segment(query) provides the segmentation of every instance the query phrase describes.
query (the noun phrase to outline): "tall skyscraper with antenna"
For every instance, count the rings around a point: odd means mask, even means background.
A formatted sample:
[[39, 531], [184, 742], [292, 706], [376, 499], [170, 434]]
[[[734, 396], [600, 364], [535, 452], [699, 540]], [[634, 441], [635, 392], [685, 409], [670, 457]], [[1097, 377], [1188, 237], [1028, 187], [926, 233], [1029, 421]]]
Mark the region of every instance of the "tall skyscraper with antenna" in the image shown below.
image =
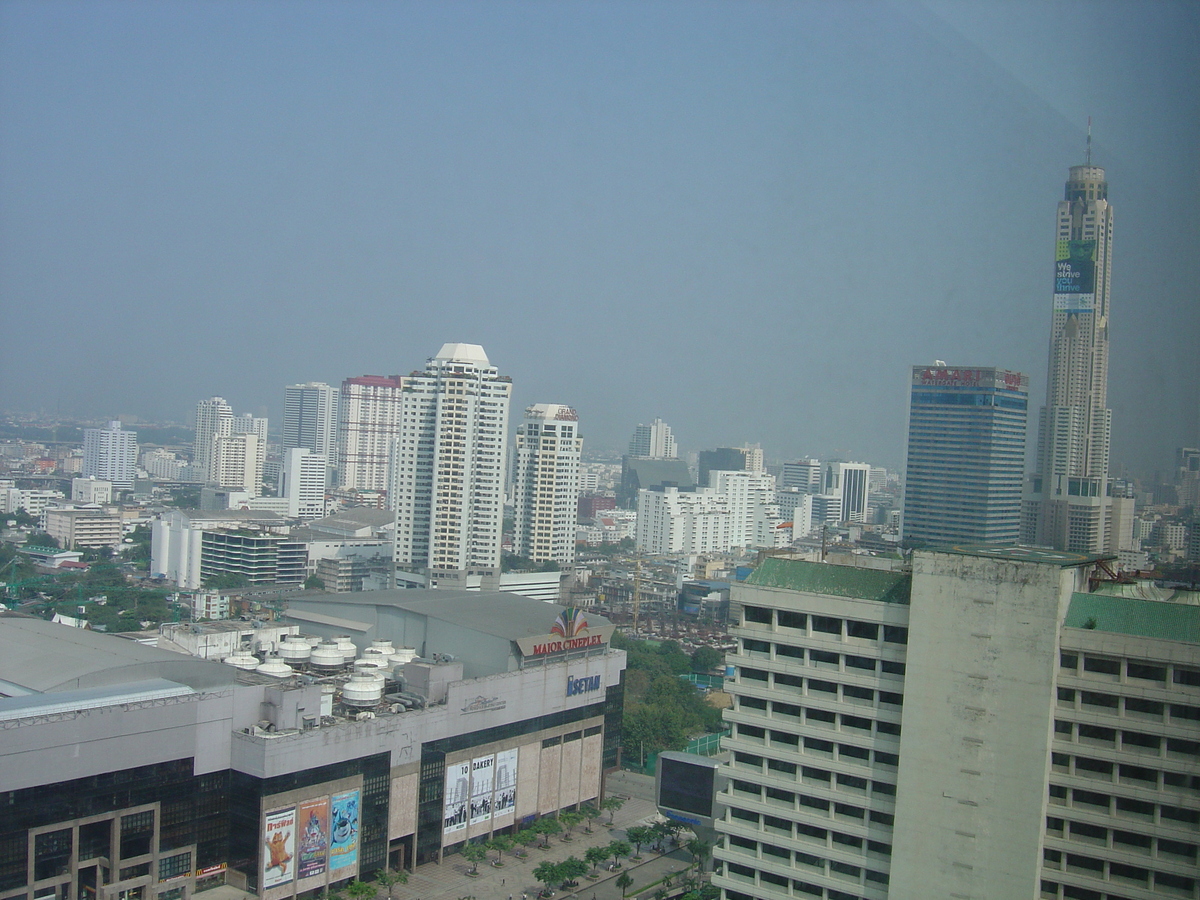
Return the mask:
[[1107, 405], [1108, 334], [1113, 230], [1113, 215], [1104, 168], [1091, 164], [1090, 131], [1086, 164], [1070, 168], [1064, 199], [1057, 204], [1054, 281], [1046, 401], [1040, 413], [1036, 472], [1028, 479], [1022, 505], [1022, 542], [1084, 553], [1118, 550], [1127, 503], [1114, 501], [1109, 477], [1111, 412]]

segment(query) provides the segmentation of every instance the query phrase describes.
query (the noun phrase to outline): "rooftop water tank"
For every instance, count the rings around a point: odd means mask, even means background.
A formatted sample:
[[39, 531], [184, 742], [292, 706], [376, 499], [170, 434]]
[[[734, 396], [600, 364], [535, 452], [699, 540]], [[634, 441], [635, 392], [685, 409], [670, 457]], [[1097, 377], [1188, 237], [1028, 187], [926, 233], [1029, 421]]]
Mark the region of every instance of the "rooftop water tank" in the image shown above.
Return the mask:
[[404, 647], [406, 648], [399, 648], [395, 650], [392, 657], [393, 665], [397, 665], [402, 666], [416, 657], [416, 649]]
[[309, 659], [310, 668], [315, 671], [331, 673], [341, 671], [345, 664], [345, 658], [341, 650], [332, 642], [325, 642], [312, 649]]
[[278, 649], [278, 655], [285, 662], [293, 666], [303, 666], [309, 662], [312, 652], [312, 648], [302, 636], [296, 635], [289, 635], [280, 642]]
[[345, 661], [348, 662], [356, 657], [358, 652], [356, 647], [349, 635], [339, 635], [334, 640], [338, 648], [342, 653]]
[[356, 672], [343, 687], [343, 702], [347, 707], [362, 708], [374, 707], [381, 702], [383, 693], [383, 680], [369, 674]]
[[322, 717], [333, 716], [333, 706], [335, 690], [335, 686], [331, 684], [322, 684], [320, 690], [321, 690], [320, 703], [320, 713]]
[[264, 662], [256, 667], [256, 671], [261, 674], [280, 678], [290, 676], [293, 672], [292, 667], [284, 662], [276, 655], [272, 654], [267, 656]]
[[260, 663], [260, 661], [246, 650], [241, 650], [229, 656], [225, 657], [223, 661], [227, 664], [245, 670], [253, 670], [257, 668]]

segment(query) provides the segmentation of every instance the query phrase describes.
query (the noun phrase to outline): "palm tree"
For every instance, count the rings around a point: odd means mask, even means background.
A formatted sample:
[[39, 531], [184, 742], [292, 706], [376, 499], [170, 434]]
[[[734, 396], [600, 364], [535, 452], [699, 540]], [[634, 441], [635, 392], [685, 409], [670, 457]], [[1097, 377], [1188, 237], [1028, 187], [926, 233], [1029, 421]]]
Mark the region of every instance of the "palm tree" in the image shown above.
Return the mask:
[[706, 842], [697, 838], [689, 840], [684, 847], [693, 858], [694, 864], [699, 872], [702, 867], [703, 860], [707, 858], [711, 852], [711, 846]]
[[626, 872], [622, 872], [618, 877], [615, 882], [618, 887], [621, 888], [623, 899], [625, 897], [628, 887], [633, 884], [633, 878]]

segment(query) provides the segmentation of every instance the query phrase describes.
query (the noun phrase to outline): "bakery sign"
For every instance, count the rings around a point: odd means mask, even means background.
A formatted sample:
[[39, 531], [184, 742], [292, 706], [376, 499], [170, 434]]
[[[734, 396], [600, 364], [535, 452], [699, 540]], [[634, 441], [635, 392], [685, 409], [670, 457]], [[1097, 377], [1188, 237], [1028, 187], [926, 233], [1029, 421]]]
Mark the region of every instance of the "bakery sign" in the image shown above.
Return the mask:
[[589, 625], [584, 609], [570, 607], [563, 610], [555, 619], [546, 634], [521, 638], [516, 641], [523, 657], [551, 657], [607, 645], [611, 639], [615, 627], [609, 624], [601, 625]]

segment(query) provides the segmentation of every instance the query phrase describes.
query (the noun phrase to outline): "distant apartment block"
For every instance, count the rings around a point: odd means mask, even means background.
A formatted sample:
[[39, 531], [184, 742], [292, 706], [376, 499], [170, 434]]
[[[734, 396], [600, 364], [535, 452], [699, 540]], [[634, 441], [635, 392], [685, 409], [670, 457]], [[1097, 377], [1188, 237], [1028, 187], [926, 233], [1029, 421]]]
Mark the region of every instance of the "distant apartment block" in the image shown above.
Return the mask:
[[552, 560], [562, 565], [574, 563], [579, 492], [579, 470], [583, 441], [579, 431], [578, 416], [573, 408], [559, 404], [534, 404], [525, 410], [524, 420], [517, 430], [512, 476], [514, 511], [514, 552], [537, 562]]
[[336, 460], [339, 487], [344, 490], [386, 491], [391, 441], [399, 435], [402, 415], [402, 392], [404, 381], [399, 375], [389, 376], [364, 375], [343, 380], [338, 401], [338, 419]]
[[83, 458], [81, 472], [83, 476], [108, 481], [119, 489], [131, 489], [137, 474], [138, 443], [136, 432], [122, 430], [120, 421], [113, 421], [105, 428], [84, 428], [83, 441]]

